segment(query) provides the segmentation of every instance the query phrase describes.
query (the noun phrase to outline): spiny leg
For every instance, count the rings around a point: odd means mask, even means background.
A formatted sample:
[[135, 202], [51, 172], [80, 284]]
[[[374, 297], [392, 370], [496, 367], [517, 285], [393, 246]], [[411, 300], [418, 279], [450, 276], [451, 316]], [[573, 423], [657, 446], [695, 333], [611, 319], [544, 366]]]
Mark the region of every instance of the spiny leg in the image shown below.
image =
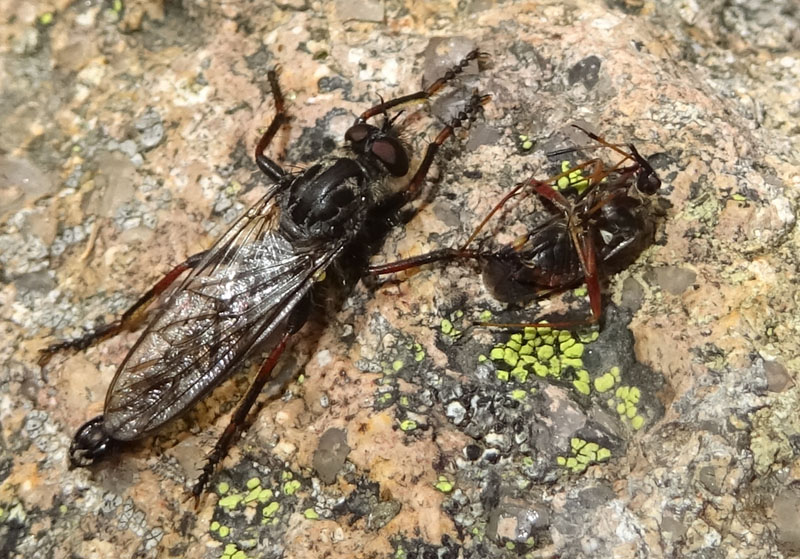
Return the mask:
[[279, 164], [264, 154], [264, 151], [268, 146], [281, 127], [288, 122], [289, 118], [285, 108], [285, 101], [278, 80], [278, 75], [279, 67], [268, 71], [268, 79], [270, 83], [275, 104], [276, 112], [270, 124], [267, 129], [261, 137], [255, 149], [255, 161], [260, 170], [274, 182], [278, 182], [286, 173]]
[[200, 496], [219, 462], [226, 456], [238, 433], [244, 424], [249, 412], [269, 378], [278, 360], [284, 351], [288, 341], [293, 333], [292, 329], [287, 328], [274, 349], [270, 353], [267, 359], [261, 367], [245, 394], [240, 401], [228, 424], [209, 455], [199, 477], [192, 490], [196, 506]]
[[153, 300], [160, 295], [179, 277], [185, 272], [197, 266], [208, 252], [204, 251], [191, 256], [182, 263], [176, 266], [146, 292], [116, 320], [100, 327], [78, 338], [52, 344], [41, 350], [38, 362], [40, 366], [45, 366], [54, 353], [65, 349], [69, 349], [77, 351], [82, 350], [104, 339], [111, 337], [132, 326]]
[[415, 199], [438, 151], [442, 144], [454, 133], [455, 129], [463, 126], [465, 121], [472, 121], [476, 116], [481, 107], [491, 99], [491, 95], [482, 95], [474, 94], [465, 108], [455, 116], [441, 131], [434, 140], [427, 147], [426, 152], [420, 165], [412, 178], [403, 192], [404, 203]]
[[[467, 106], [454, 117], [428, 146], [422, 162], [404, 190], [399, 194], [402, 205], [416, 198], [420, 188], [441, 145], [454, 133], [455, 129], [462, 127], [465, 121], [474, 119], [481, 107], [491, 99], [491, 95], [483, 95], [473, 94]], [[428, 254], [369, 267], [368, 271], [372, 274], [381, 275], [396, 272], [439, 261], [463, 258], [476, 258], [480, 256], [475, 252], [451, 249], [442, 249]], [[396, 198], [392, 198], [392, 204], [395, 203]]]
[[365, 122], [370, 118], [384, 113], [388, 110], [397, 106], [415, 101], [419, 101], [427, 99], [436, 93], [450, 81], [451, 81], [458, 75], [473, 61], [489, 55], [476, 49], [467, 54], [461, 61], [447, 70], [444, 75], [435, 81], [426, 88], [418, 92], [392, 99], [388, 101], [384, 101], [364, 111], [356, 120], [356, 124]]
[[369, 273], [375, 275], [383, 275], [402, 271], [437, 262], [465, 259], [476, 259], [480, 257], [479, 253], [475, 251], [448, 248], [444, 248], [421, 255], [369, 267]]

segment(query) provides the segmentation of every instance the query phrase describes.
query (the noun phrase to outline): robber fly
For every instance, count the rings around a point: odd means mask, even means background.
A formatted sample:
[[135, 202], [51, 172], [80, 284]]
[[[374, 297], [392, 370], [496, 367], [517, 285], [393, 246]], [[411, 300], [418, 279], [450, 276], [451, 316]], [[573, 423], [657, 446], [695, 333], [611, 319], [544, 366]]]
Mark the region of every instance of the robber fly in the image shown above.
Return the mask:
[[[88, 466], [122, 442], [140, 439], [188, 409], [248, 358], [268, 349], [268, 355], [206, 461], [192, 494], [197, 498], [225, 455], [290, 339], [306, 321], [325, 274], [339, 278], [333, 283], [352, 285], [368, 265], [368, 248], [386, 233], [392, 220], [386, 218], [416, 197], [438, 149], [457, 128], [474, 118], [489, 97], [475, 94], [428, 146], [423, 160], [403, 191], [391, 194], [384, 183], [388, 176], [404, 177], [410, 174], [410, 158], [387, 111], [400, 105], [429, 98], [484, 54], [474, 49], [436, 81], [421, 91], [379, 103], [362, 113], [344, 135], [350, 152], [344, 156], [328, 156], [301, 172], [289, 173], [263, 153], [288, 118], [275, 69], [268, 76], [277, 111], [254, 151], [257, 166], [273, 183], [267, 193], [254, 205], [208, 250], [194, 255], [168, 273], [115, 322], [78, 339], [51, 345], [42, 352], [42, 364], [55, 350], [80, 349], [122, 330], [156, 297], [163, 302], [121, 364], [108, 390], [102, 415], [89, 420], [77, 432], [69, 449], [72, 466]], [[377, 127], [367, 121], [382, 114], [384, 123]]]
[[[598, 158], [588, 160], [545, 180], [532, 178], [515, 186], [486, 216], [461, 248], [445, 248], [415, 257], [370, 267], [372, 274], [387, 274], [438, 261], [469, 259], [480, 261], [482, 267], [484, 282], [496, 299], [511, 303], [524, 302], [575, 287], [585, 281], [590, 301], [591, 317], [579, 322], [509, 324], [489, 324], [495, 326], [549, 326], [566, 327], [599, 322], [602, 312], [600, 280], [630, 265], [653, 240], [654, 230], [649, 204], [643, 195], [652, 195], [660, 188], [661, 182], [653, 168], [631, 143], [626, 146], [628, 152], [577, 126], [575, 126], [602, 147], [608, 148], [621, 155], [622, 159], [609, 168]], [[534, 193], [551, 216], [512, 244], [492, 249], [471, 248], [473, 242], [492, 217], [515, 196]], [[561, 191], [563, 182], [568, 189], [571, 178], [577, 175], [583, 183], [582, 192], [571, 196]], [[576, 151], [569, 148], [547, 154], [553, 156]]]

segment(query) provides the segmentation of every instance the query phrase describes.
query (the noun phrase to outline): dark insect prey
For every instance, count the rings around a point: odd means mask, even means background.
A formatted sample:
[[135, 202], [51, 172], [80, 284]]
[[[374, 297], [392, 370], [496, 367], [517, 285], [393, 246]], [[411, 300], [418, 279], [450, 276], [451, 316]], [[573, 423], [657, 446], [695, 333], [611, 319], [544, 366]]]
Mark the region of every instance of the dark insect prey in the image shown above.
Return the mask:
[[[492, 209], [461, 248], [445, 248], [415, 257], [370, 267], [372, 274], [388, 274], [439, 261], [470, 259], [480, 261], [485, 284], [496, 298], [505, 302], [516, 303], [544, 297], [586, 283], [591, 307], [591, 317], [585, 320], [553, 323], [487, 324], [506, 327], [546, 326], [567, 327], [599, 322], [602, 314], [601, 279], [620, 271], [631, 264], [645, 248], [654, 241], [654, 225], [649, 202], [643, 195], [654, 195], [662, 183], [653, 168], [631, 143], [626, 146], [628, 151], [576, 126], [600, 146], [623, 156], [616, 164], [608, 166], [599, 158], [590, 159], [545, 180], [533, 178], [518, 184]], [[512, 244], [496, 248], [471, 248], [473, 242], [491, 218], [514, 197], [532, 193], [536, 195], [550, 216]], [[570, 186], [570, 178], [577, 175], [583, 186], [580, 193]], [[576, 150], [569, 148], [548, 154], [553, 157]]]
[[[403, 191], [390, 192], [386, 182], [389, 176], [401, 178], [410, 173], [410, 158], [387, 111], [401, 105], [429, 98], [485, 54], [474, 50], [424, 90], [380, 103], [363, 112], [345, 134], [349, 152], [343, 156], [328, 156], [301, 172], [289, 173], [263, 153], [288, 118], [275, 70], [268, 73], [276, 108], [275, 116], [254, 151], [257, 166], [274, 184], [209, 250], [194, 255], [168, 273], [115, 322], [75, 340], [54, 344], [42, 351], [42, 365], [55, 350], [82, 349], [131, 325], [133, 318], [158, 296], [160, 307], [118, 369], [107, 393], [103, 414], [88, 421], [76, 433], [69, 452], [72, 466], [89, 466], [121, 442], [140, 439], [191, 407], [246, 359], [268, 349], [269, 354], [208, 457], [192, 493], [198, 498], [218, 463], [223, 459], [292, 335], [301, 328], [325, 284], [346, 288], [352, 286], [367, 268], [369, 253], [389, 230], [392, 215], [417, 196], [438, 149], [456, 129], [475, 117], [489, 97], [475, 94], [428, 146], [423, 160]], [[385, 118], [381, 127], [367, 123], [379, 114]]]

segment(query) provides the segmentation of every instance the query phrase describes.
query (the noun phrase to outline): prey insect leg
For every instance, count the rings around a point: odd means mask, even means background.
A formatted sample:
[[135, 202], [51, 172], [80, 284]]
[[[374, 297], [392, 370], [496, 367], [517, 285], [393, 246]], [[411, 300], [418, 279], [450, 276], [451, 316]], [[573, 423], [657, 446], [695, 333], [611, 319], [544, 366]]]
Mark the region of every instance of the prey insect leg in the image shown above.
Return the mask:
[[[495, 214], [502, 209], [509, 200], [518, 195], [526, 186], [533, 186], [536, 194], [549, 200], [563, 210], [568, 210], [569, 202], [557, 191], [548, 185], [577, 170], [592, 166], [594, 175], [596, 166], [602, 168], [602, 164], [597, 158], [582, 163], [545, 181], [539, 181], [532, 179], [518, 184], [501, 199], [483, 219], [460, 249], [445, 248], [436, 250], [426, 254], [377, 265], [370, 266], [369, 273], [376, 275], [382, 275], [407, 270], [415, 267], [438, 262], [462, 259], [479, 259], [481, 252], [469, 249], [469, 247]], [[527, 196], [527, 191], [522, 193]], [[445, 129], [442, 133], [449, 130]]]
[[41, 350], [38, 362], [40, 366], [46, 365], [54, 353], [67, 349], [78, 351], [86, 348], [100, 341], [111, 337], [132, 326], [153, 300], [169, 288], [171, 284], [185, 272], [196, 267], [206, 255], [207, 251], [203, 251], [191, 256], [182, 263], [176, 266], [154, 285], [149, 289], [129, 308], [116, 320], [100, 327], [78, 338], [52, 344]]

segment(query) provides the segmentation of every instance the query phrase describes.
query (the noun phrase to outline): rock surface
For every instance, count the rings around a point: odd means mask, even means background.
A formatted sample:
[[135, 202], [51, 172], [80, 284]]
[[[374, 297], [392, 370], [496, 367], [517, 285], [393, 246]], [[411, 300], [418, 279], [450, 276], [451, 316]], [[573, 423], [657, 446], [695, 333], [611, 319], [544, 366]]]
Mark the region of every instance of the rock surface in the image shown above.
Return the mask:
[[[800, 504], [800, 299], [796, 281], [800, 240], [795, 223], [800, 181], [800, 10], [794, 2], [573, 1], [513, 2], [367, 2], [361, 11], [315, 0], [255, 4], [212, 0], [89, 2], [0, 0], [0, 361], [0, 557], [482, 557], [798, 557], [796, 514]], [[409, 93], [475, 45], [492, 54], [488, 64], [470, 69], [430, 104], [406, 109], [406, 139], [418, 154], [474, 87], [494, 97], [472, 130], [445, 144], [428, 183], [428, 202], [407, 225], [393, 230], [375, 263], [459, 244], [512, 184], [541, 172], [546, 153], [570, 123], [582, 123], [614, 142], [634, 142], [662, 177], [655, 245], [608, 283], [605, 325], [597, 336], [587, 332], [523, 334], [469, 326], [475, 320], [537, 317], [586, 304], [578, 292], [539, 301], [522, 311], [511, 311], [490, 296], [471, 265], [432, 266], [388, 280], [362, 282], [325, 324], [307, 324], [282, 363], [285, 382], [276, 382], [195, 510], [186, 493], [249, 378], [238, 374], [172, 425], [90, 469], [66, 469], [70, 438], [82, 423], [102, 410], [106, 387], [137, 334], [129, 331], [80, 353], [56, 355], [46, 367], [37, 366], [37, 351], [53, 341], [74, 337], [117, 316], [174, 264], [207, 247], [268, 185], [252, 162], [252, 148], [274, 112], [266, 71], [278, 64], [292, 122], [270, 151], [288, 165], [305, 166], [341, 144], [352, 118], [379, 99]], [[522, 232], [509, 214], [494, 230], [502, 243]], [[525, 346], [544, 370], [518, 366]]]

